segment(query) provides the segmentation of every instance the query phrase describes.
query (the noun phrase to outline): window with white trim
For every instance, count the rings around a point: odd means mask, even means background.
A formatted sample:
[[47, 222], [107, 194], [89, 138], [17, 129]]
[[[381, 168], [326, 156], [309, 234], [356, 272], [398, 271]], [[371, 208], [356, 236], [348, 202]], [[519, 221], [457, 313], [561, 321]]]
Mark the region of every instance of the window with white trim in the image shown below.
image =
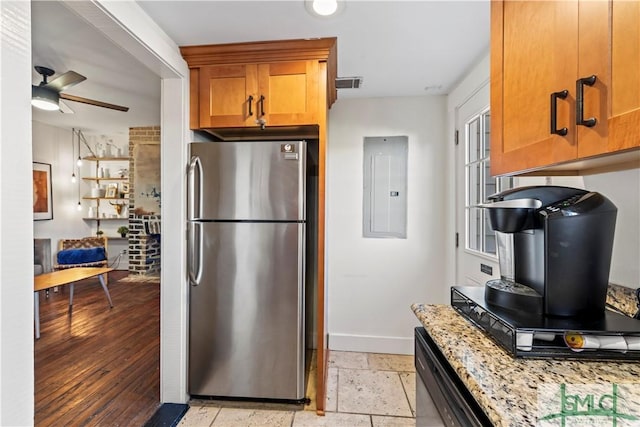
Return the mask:
[[491, 256], [496, 256], [496, 250], [495, 235], [489, 224], [489, 219], [485, 209], [481, 209], [480, 205], [487, 202], [490, 195], [511, 188], [513, 184], [513, 179], [509, 177], [502, 178], [495, 178], [490, 175], [490, 111], [487, 109], [469, 120], [465, 125], [465, 171], [466, 187], [465, 191], [466, 249], [472, 251]]

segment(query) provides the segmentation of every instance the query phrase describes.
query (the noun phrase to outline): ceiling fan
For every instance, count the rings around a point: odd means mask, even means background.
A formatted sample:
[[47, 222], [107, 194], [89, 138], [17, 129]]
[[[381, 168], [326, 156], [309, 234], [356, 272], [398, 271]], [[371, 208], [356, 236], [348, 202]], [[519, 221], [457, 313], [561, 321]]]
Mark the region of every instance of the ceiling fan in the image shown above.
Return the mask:
[[62, 99], [101, 107], [120, 111], [127, 112], [130, 108], [60, 92], [85, 80], [85, 77], [73, 71], [69, 71], [60, 75], [50, 82], [46, 80], [56, 72], [49, 68], [41, 66], [34, 66], [35, 70], [42, 76], [43, 80], [38, 86], [32, 85], [32, 97], [31, 104], [41, 109], [52, 111], [59, 110], [64, 113], [73, 113], [73, 110], [60, 99]]

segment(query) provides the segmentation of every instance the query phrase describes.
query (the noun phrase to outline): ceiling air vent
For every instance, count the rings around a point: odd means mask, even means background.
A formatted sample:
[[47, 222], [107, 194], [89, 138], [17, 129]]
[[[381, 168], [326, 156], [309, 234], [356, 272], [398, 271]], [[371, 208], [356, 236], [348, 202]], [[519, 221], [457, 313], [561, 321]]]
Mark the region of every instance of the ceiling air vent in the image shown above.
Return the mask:
[[361, 77], [339, 77], [335, 79], [335, 83], [336, 89], [357, 89], [361, 86], [363, 78]]

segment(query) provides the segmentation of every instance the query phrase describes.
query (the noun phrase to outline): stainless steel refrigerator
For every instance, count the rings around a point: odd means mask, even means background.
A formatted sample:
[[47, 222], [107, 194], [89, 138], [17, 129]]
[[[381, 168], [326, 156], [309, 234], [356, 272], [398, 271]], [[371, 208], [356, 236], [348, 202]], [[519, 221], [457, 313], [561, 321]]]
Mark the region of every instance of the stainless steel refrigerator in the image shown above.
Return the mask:
[[304, 341], [305, 191], [306, 143], [302, 141], [191, 142], [188, 175], [188, 210], [189, 338], [189, 391], [191, 395], [267, 399], [300, 400], [304, 399]]

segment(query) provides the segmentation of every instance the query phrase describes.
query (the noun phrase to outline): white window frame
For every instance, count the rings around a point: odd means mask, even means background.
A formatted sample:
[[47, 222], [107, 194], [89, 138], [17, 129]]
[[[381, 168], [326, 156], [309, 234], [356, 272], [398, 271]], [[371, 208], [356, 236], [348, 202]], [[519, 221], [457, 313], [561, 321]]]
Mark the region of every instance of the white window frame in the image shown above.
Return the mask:
[[[490, 109], [486, 108], [469, 119], [464, 125], [465, 139], [465, 166], [465, 250], [473, 254], [493, 259], [497, 259], [494, 233], [489, 224], [486, 211], [479, 206], [487, 202], [490, 195], [513, 187], [513, 179], [509, 177], [495, 177], [495, 190], [488, 194], [487, 189], [490, 184], [486, 178], [490, 178], [490, 129], [488, 125], [490, 117]], [[477, 122], [478, 155], [472, 161], [470, 139], [473, 122]], [[475, 231], [478, 226], [477, 221], [478, 217], [472, 216], [471, 211], [479, 209], [479, 231]], [[471, 247], [472, 240], [478, 244]], [[474, 169], [479, 171], [475, 174], [471, 173]], [[477, 175], [477, 180], [473, 176]]]

